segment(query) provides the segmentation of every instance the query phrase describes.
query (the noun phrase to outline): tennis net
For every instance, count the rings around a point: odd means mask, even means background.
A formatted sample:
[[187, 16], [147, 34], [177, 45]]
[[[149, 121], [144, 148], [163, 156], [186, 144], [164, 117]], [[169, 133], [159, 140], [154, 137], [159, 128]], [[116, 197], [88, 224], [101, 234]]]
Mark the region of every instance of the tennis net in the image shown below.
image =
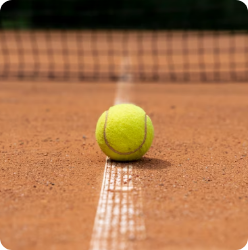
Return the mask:
[[155, 27], [148, 29], [80, 29], [74, 30], [62, 29], [0, 29], [0, 80], [14, 79], [30, 79], [37, 80], [41, 79], [65, 81], [73, 80], [84, 81], [116, 81], [120, 75], [120, 66], [124, 60], [128, 60], [130, 64], [129, 71], [135, 81], [170, 82], [183, 82], [198, 81], [203, 82], [242, 81], [248, 81], [248, 41], [247, 30], [241, 29], [198, 29], [182, 29], [178, 28], [158, 29]]

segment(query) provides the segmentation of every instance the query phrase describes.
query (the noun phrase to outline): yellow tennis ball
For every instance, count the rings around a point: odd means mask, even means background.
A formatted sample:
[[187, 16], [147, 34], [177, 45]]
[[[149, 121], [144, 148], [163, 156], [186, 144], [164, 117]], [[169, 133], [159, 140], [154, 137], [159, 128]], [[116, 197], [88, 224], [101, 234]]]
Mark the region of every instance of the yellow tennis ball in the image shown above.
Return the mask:
[[130, 161], [139, 159], [147, 152], [151, 145], [154, 137], [154, 130], [152, 122], [149, 117], [142, 108], [132, 104], [121, 104], [112, 107], [101, 115], [97, 123], [96, 130], [96, 139], [102, 151], [109, 157], [114, 160], [119, 161]]

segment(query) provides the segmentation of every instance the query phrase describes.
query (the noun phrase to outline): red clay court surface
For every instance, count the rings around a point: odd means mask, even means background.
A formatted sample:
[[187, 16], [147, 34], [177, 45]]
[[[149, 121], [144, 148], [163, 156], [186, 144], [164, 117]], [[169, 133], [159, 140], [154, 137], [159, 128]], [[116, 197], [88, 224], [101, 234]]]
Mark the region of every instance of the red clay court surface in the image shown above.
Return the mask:
[[[164, 249], [174, 250], [188, 249], [235, 250], [244, 247], [248, 238], [248, 165], [248, 85], [234, 84], [198, 84], [176, 85], [138, 84], [133, 86], [133, 102], [142, 107], [152, 119], [155, 130], [155, 137], [153, 145], [145, 157], [140, 161], [133, 163], [134, 175], [139, 177], [142, 189], [143, 213], [146, 229], [146, 240], [136, 241], [135, 250]], [[5, 247], [12, 250], [38, 250], [42, 249], [61, 250], [73, 249], [88, 250], [98, 203], [106, 158], [97, 145], [95, 138], [95, 127], [98, 117], [113, 104], [117, 85], [108, 83], [96, 84], [30, 83], [2, 82], [0, 96], [0, 209], [0, 239]]]

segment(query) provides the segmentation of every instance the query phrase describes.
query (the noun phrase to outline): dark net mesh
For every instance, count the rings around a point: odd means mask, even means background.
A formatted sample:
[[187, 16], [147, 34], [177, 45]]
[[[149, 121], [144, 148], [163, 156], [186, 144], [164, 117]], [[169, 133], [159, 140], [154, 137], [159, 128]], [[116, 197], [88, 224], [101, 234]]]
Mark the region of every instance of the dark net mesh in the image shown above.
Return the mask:
[[116, 1], [108, 4], [101, 1], [18, 1], [13, 0], [5, 4], [1, 10], [0, 49], [0, 79], [45, 79], [66, 81], [70, 80], [89, 81], [118, 80], [123, 63], [129, 61], [129, 72], [136, 81], [159, 81], [163, 82], [186, 81], [248, 81], [248, 41], [247, 36], [248, 12], [243, 3], [235, 1], [228, 1], [216, 4], [201, 1], [201, 4], [188, 1], [177, 4], [173, 1], [168, 1], [166, 6], [157, 1], [151, 3], [148, 1], [132, 6], [132, 2]]

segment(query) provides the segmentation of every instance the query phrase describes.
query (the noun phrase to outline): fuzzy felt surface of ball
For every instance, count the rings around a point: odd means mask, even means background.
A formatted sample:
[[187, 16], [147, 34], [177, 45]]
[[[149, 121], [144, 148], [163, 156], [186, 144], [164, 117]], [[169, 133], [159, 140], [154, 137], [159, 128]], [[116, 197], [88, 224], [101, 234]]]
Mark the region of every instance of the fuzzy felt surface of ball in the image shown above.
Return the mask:
[[101, 149], [107, 156], [113, 160], [120, 161], [131, 161], [140, 159], [149, 149], [152, 143], [154, 136], [154, 130], [152, 122], [149, 117], [142, 108], [132, 104], [120, 104], [112, 107], [101, 115], [97, 123], [96, 130], [96, 139]]

